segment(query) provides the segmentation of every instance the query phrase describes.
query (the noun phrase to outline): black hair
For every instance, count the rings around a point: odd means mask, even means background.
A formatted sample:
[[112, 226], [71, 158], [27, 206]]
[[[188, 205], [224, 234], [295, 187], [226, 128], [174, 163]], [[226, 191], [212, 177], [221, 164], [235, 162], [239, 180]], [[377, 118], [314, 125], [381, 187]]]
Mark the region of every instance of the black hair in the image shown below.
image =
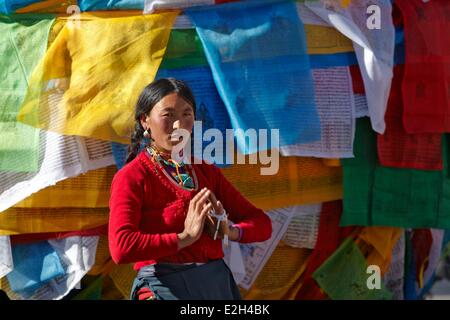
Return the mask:
[[166, 96], [173, 93], [176, 93], [185, 100], [192, 105], [195, 115], [196, 107], [195, 100], [192, 91], [184, 81], [171, 78], [162, 78], [154, 81], [145, 87], [138, 98], [135, 109], [135, 128], [133, 133], [131, 136], [131, 143], [128, 148], [128, 155], [125, 163], [127, 163], [133, 160], [137, 155], [139, 151], [141, 143], [143, 139], [144, 129], [141, 124], [141, 119], [142, 115], [148, 115], [154, 106], [155, 105]]

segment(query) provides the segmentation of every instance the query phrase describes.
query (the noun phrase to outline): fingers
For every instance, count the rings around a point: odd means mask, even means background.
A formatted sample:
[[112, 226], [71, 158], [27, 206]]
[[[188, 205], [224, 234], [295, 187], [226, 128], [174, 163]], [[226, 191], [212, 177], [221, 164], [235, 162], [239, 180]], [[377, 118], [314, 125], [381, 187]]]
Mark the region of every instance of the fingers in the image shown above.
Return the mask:
[[211, 210], [212, 206], [212, 204], [210, 203], [206, 205], [205, 205], [201, 211], [199, 217], [200, 220], [201, 218], [200, 225], [201, 223], [200, 230], [203, 230], [205, 223], [208, 212]]
[[208, 203], [208, 204], [204, 206], [200, 214], [202, 216], [204, 215], [205, 217], [212, 208], [212, 203]]
[[196, 214], [200, 214], [210, 195], [211, 191], [206, 188], [203, 188], [199, 193], [194, 196], [190, 202], [190, 210], [191, 212], [195, 212]]
[[216, 207], [217, 207], [219, 211], [218, 212], [222, 213], [224, 210], [224, 208], [221, 202], [219, 201], [216, 202]]
[[217, 214], [220, 214], [221, 210], [220, 212], [218, 205], [217, 207], [217, 199], [214, 194], [214, 193], [211, 192], [209, 199], [212, 202], [214, 210]]
[[210, 199], [213, 204], [214, 204], [218, 201], [217, 200], [214, 193], [211, 192]]
[[196, 208], [198, 203], [203, 196], [204, 198], [205, 194], [207, 194], [209, 190], [207, 188], [203, 188], [191, 199], [190, 203], [190, 207], [194, 208], [194, 209]]
[[201, 189], [191, 200], [191, 204], [193, 202], [196, 202], [208, 189], [206, 188]]
[[198, 212], [203, 208], [211, 193], [211, 191], [207, 189], [206, 190], [202, 195], [196, 202], [195, 207], [196, 205], [196, 211]]

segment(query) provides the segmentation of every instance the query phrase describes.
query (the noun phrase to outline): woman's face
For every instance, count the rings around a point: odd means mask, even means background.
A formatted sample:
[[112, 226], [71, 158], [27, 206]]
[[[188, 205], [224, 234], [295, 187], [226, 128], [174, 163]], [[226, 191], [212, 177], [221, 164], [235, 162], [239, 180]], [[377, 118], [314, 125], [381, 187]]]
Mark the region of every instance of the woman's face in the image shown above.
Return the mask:
[[189, 103], [176, 93], [173, 93], [166, 96], [154, 105], [149, 115], [143, 115], [141, 119], [141, 124], [144, 129], [150, 129], [151, 137], [154, 141], [155, 146], [160, 150], [167, 153], [170, 153], [173, 147], [180, 142], [178, 139], [171, 139], [172, 132], [177, 129], [184, 129], [191, 133], [194, 123], [194, 111], [192, 105]]

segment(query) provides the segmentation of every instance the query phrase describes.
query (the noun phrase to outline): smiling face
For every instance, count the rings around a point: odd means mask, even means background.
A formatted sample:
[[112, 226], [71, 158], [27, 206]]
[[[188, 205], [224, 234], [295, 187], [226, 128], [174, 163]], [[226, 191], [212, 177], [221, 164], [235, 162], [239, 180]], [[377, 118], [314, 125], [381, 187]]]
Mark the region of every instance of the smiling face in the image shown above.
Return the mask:
[[165, 153], [170, 153], [173, 147], [181, 141], [173, 141], [172, 132], [177, 129], [184, 129], [191, 133], [194, 125], [194, 111], [193, 106], [176, 93], [171, 93], [163, 98], [156, 104], [153, 107], [148, 115], [143, 115], [140, 120], [143, 128], [148, 129], [151, 133], [151, 137], [156, 148]]

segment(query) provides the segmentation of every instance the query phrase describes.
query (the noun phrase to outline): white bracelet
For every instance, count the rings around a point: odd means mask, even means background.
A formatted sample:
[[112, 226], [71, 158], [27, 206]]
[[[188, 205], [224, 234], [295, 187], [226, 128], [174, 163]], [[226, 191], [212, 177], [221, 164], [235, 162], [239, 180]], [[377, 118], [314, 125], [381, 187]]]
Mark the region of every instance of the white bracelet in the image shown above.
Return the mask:
[[[223, 213], [219, 215], [215, 212], [214, 208], [210, 210], [210, 211], [208, 214], [213, 217], [217, 219], [217, 226], [214, 235], [213, 239], [216, 240], [220, 226], [221, 222], [223, 221], [227, 222], [227, 214], [225, 209], [223, 209]], [[228, 246], [228, 235], [226, 234], [224, 234], [224, 242], [225, 246]]]

